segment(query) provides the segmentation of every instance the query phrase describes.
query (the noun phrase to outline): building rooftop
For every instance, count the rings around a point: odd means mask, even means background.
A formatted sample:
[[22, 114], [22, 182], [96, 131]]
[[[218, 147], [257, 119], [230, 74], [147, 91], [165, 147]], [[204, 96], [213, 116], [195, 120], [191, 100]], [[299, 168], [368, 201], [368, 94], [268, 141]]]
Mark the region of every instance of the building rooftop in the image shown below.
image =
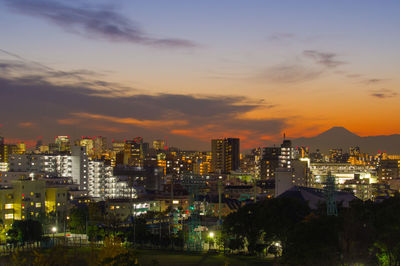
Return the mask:
[[[324, 190], [320, 189], [297, 186], [295, 186], [278, 196], [278, 198], [285, 198], [283, 197], [295, 198], [308, 203], [309, 209], [317, 209], [320, 204], [326, 201]], [[349, 207], [349, 203], [354, 200], [358, 198], [351, 193], [340, 191], [335, 191], [335, 198], [337, 203], [342, 203], [344, 207]]]

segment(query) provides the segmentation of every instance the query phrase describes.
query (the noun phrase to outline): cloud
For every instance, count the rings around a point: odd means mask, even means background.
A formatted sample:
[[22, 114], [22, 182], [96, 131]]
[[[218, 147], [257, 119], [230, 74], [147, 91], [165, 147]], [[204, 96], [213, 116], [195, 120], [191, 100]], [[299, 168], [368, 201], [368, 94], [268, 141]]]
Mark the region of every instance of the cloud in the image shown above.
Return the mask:
[[104, 74], [82, 69], [66, 71], [64, 70], [61, 71], [47, 66], [38, 62], [31, 61], [23, 57], [0, 48], [0, 54], [11, 56], [14, 60], [0, 58], [0, 76], [6, 77], [9, 80], [14, 79], [20, 82], [37, 84], [41, 82], [46, 83], [50, 82], [74, 87], [89, 88], [90, 93], [104, 96], [105, 97], [109, 97], [127, 95], [131, 93], [137, 92], [137, 90], [131, 87], [123, 86], [119, 84], [98, 79], [100, 77], [104, 78]]
[[35, 124], [31, 122], [22, 122], [18, 123], [18, 126], [21, 128], [31, 128], [35, 126]]
[[57, 122], [58, 124], [63, 125], [75, 125], [80, 123], [81, 121], [80, 119], [70, 118], [67, 118], [63, 119], [58, 119]]
[[[296, 57], [291, 61], [269, 67], [258, 73], [254, 78], [264, 80], [265, 79], [271, 82], [280, 83], [291, 83], [304, 82], [316, 79], [329, 70], [346, 63], [336, 59], [337, 55], [334, 53], [321, 52], [316, 50], [304, 50], [301, 55]], [[278, 35], [274, 38], [288, 38], [292, 35]], [[311, 59], [315, 64], [310, 65], [305, 59]], [[345, 74], [345, 71], [337, 70], [333, 73]]]
[[[2, 105], [0, 105], [0, 123], [4, 123], [3, 131], [9, 136], [21, 138], [30, 138], [34, 135], [44, 135], [48, 140], [51, 136], [64, 135], [79, 136], [84, 135], [111, 134], [115, 137], [127, 138], [139, 135], [148, 140], [160, 138], [168, 136], [170, 142], [184, 148], [190, 148], [209, 149], [209, 142], [210, 138], [236, 136], [242, 138], [244, 147], [251, 142], [263, 143], [262, 137], [268, 135], [279, 135], [287, 122], [285, 118], [269, 119], [243, 119], [243, 114], [262, 108], [266, 112], [275, 106], [270, 103], [241, 96], [195, 95], [174, 94], [168, 93], [149, 94], [144, 91], [133, 90], [134, 94], [125, 92], [116, 85], [112, 89], [108, 87], [109, 83], [98, 81], [102, 86], [94, 86], [95, 80], [81, 79], [72, 75], [69, 83], [58, 82], [44, 70], [42, 75], [36, 72], [26, 74], [22, 73], [10, 75], [0, 72], [0, 86], [2, 94]], [[9, 121], [29, 121], [35, 126], [21, 131], [18, 124]], [[119, 93], [109, 93], [114, 90]]]
[[[159, 38], [151, 36], [144, 31], [138, 24], [109, 7], [91, 7], [87, 5], [83, 6], [71, 5], [67, 5], [61, 1], [53, 0], [3, 0], [11, 9], [22, 14], [41, 18], [55, 24], [69, 32], [85, 36], [91, 38], [98, 38], [118, 42], [126, 42], [157, 47], [176, 48], [193, 48], [198, 45], [193, 42], [188, 40], [172, 38]], [[69, 4], [74, 3], [70, 1]]]
[[337, 54], [334, 53], [322, 52], [315, 50], [305, 50], [304, 52], [303, 50], [303, 55], [311, 59], [316, 63], [324, 67], [329, 68], [335, 68], [340, 65], [346, 64], [346, 62], [340, 61], [336, 59], [337, 55]]
[[168, 127], [180, 125], [187, 125], [188, 123], [187, 121], [181, 120], [169, 120], [165, 121], [161, 120], [139, 120], [134, 118], [128, 117], [122, 117], [124, 118], [104, 115], [85, 113], [71, 113], [72, 116], [77, 116], [75, 117], [94, 119], [99, 120], [103, 120], [115, 123], [125, 124], [137, 126], [147, 128], [155, 128], [164, 127], [168, 126]]
[[381, 99], [391, 98], [397, 96], [398, 94], [398, 93], [392, 90], [383, 88], [381, 89], [372, 91], [370, 94], [370, 96], [375, 97]]
[[292, 40], [295, 38], [295, 34], [290, 33], [278, 32], [277, 32], [272, 34], [267, 37], [268, 40], [274, 42], [283, 42], [287, 41]]
[[268, 68], [260, 74], [258, 76], [259, 78], [266, 79], [269, 81], [279, 83], [290, 83], [303, 82], [315, 79], [319, 77], [324, 71], [298, 64], [283, 64]]
[[381, 83], [385, 81], [385, 79], [373, 78], [365, 80], [362, 82], [369, 85], [375, 85], [373, 84]]

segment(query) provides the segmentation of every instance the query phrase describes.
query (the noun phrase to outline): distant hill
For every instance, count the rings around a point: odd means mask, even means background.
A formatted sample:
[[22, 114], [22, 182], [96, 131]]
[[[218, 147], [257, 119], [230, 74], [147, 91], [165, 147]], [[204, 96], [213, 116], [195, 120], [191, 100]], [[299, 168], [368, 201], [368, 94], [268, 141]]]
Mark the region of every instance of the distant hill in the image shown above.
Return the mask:
[[341, 148], [347, 152], [350, 147], [359, 146], [362, 152], [367, 152], [375, 155], [379, 151], [385, 151], [389, 154], [400, 154], [400, 134], [361, 137], [351, 132], [343, 127], [332, 127], [332, 128], [314, 137], [304, 137], [292, 139], [293, 146], [309, 146], [311, 151], [318, 149], [325, 154], [332, 148]]

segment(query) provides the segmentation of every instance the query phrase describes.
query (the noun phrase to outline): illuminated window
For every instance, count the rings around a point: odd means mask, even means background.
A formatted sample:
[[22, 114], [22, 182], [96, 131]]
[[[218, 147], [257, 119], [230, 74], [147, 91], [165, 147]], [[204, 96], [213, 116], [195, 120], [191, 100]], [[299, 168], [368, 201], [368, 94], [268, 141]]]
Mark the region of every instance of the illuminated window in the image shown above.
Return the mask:
[[37, 202], [35, 206], [37, 207], [35, 208], [40, 208], [41, 207], [41, 203], [39, 202]]
[[57, 202], [57, 206], [60, 206], [62, 204], [58, 203]]
[[13, 204], [5, 204], [5, 209], [13, 209]]
[[31, 192], [30, 195], [33, 196], [34, 196], [34, 192]]
[[5, 219], [13, 219], [13, 214], [5, 214]]

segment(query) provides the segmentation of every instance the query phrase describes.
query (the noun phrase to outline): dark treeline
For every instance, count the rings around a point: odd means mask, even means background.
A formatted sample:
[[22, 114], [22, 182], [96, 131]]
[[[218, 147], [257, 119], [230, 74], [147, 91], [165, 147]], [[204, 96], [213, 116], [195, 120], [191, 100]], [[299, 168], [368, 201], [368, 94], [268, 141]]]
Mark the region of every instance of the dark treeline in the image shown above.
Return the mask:
[[270, 253], [282, 256], [278, 259], [282, 264], [298, 265], [400, 265], [400, 197], [396, 196], [385, 200], [380, 203], [364, 202], [355, 200], [351, 202], [349, 208], [339, 207], [339, 216], [326, 216], [326, 207], [322, 205], [316, 210], [310, 210], [306, 203], [290, 198], [277, 198], [246, 205], [234, 213], [229, 214], [224, 221], [221, 241], [225, 248], [234, 251], [246, 251], [251, 254], [261, 254]]
[[[322, 205], [317, 210], [310, 210], [306, 203], [292, 198], [276, 198], [248, 204], [242, 207], [237, 211], [225, 217], [221, 232], [216, 235], [216, 245], [212, 244], [210, 246], [234, 253], [247, 253], [251, 255], [260, 255], [273, 254], [277, 257], [276, 262], [286, 265], [400, 265], [400, 196], [395, 196], [378, 203], [356, 200], [352, 201], [347, 209], [338, 205], [338, 216], [326, 216], [326, 206]], [[170, 210], [160, 213], [154, 213], [150, 212], [131, 221], [123, 222], [111, 215], [105, 215], [99, 204], [91, 204], [72, 209], [66, 226], [69, 232], [80, 234], [88, 234], [89, 241], [103, 243], [108, 239], [113, 239], [127, 247], [140, 247], [171, 248], [182, 250], [187, 236], [187, 226], [183, 226], [183, 231], [173, 232], [167, 223], [150, 226], [146, 221], [160, 219], [167, 216]], [[34, 244], [46, 240], [51, 242], [51, 235], [43, 236], [42, 223], [32, 220], [16, 221], [7, 233], [7, 242], [12, 244], [23, 243]], [[207, 237], [203, 236], [206, 242]]]
[[95, 242], [102, 241], [107, 237], [118, 237], [124, 243], [138, 247], [147, 247], [170, 248], [183, 249], [184, 239], [184, 235], [182, 231], [174, 232], [167, 223], [155, 224], [153, 228], [146, 224], [148, 219], [161, 219], [169, 216], [170, 208], [164, 212], [151, 212], [129, 219], [129, 221], [122, 221], [113, 215], [105, 215], [99, 204], [91, 203], [86, 206], [74, 207], [70, 212], [70, 218], [68, 226], [71, 233], [83, 234], [87, 234], [89, 242]]

